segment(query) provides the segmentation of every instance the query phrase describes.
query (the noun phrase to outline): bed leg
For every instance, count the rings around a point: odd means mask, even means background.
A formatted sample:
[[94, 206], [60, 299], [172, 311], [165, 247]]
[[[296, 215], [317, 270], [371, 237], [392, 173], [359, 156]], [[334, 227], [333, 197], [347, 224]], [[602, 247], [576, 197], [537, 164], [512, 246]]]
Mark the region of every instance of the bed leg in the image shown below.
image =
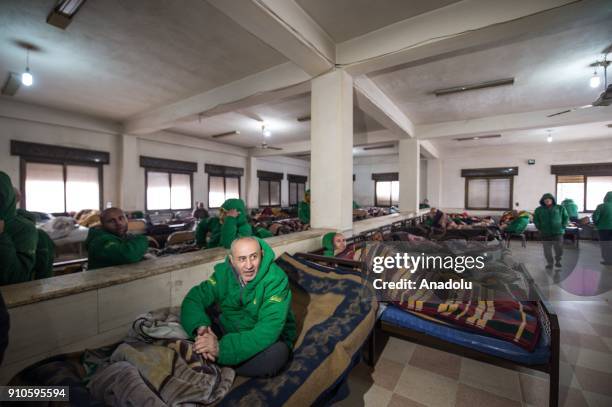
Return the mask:
[[373, 367], [375, 366], [376, 360], [376, 354], [375, 356], [376, 348], [376, 328], [374, 328], [368, 338], [367, 343], [367, 355], [366, 362], [368, 366]]

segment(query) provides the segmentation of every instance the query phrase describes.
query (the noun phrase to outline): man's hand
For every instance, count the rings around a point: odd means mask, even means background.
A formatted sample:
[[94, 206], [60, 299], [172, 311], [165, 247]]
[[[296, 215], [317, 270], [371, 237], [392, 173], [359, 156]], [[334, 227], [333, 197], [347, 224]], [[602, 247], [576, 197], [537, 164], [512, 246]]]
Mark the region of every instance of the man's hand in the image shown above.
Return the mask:
[[0, 234], [4, 232], [5, 225], [5, 221], [4, 220], [0, 220]]
[[239, 216], [239, 213], [237, 209], [230, 209], [230, 210], [226, 212], [226, 216], [235, 218]]
[[217, 337], [214, 333], [210, 327], [199, 327], [197, 333], [194, 345], [194, 351], [202, 355], [206, 359], [214, 362], [218, 355], [218, 341]]

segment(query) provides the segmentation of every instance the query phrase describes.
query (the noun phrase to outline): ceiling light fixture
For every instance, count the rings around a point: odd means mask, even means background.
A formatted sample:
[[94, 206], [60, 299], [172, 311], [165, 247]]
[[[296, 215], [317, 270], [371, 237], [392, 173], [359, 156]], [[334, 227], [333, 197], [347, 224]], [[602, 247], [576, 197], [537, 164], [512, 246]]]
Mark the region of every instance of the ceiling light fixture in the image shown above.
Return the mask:
[[217, 138], [234, 135], [240, 135], [240, 131], [235, 130], [233, 131], [225, 132], [223, 133], [217, 134], [210, 136], [213, 138]]
[[21, 80], [22, 84], [29, 87], [33, 84], [33, 77], [31, 73], [30, 74], [29, 63], [29, 49], [26, 49], [26, 68], [24, 72], [23, 72], [21, 76]]
[[65, 29], [70, 23], [75, 15], [86, 0], [61, 0], [56, 6], [50, 13], [47, 18], [47, 23], [61, 29]]
[[440, 96], [468, 91], [500, 86], [513, 85], [514, 83], [514, 78], [504, 78], [506, 79], [501, 79], [481, 82], [476, 84], [464, 85], [446, 88], [434, 90], [432, 93], [436, 96]]
[[548, 134], [546, 141], [549, 143], [551, 143], [553, 140], [552, 133], [551, 135], [552, 130], [547, 130]]
[[365, 151], [381, 149], [386, 149], [395, 147], [394, 144], [385, 144], [387, 145], [373, 146], [367, 147], [363, 147], [364, 152]]
[[476, 136], [470, 137], [456, 138], [453, 140], [458, 141], [467, 141], [485, 139], [496, 138], [500, 138], [501, 136], [501, 134], [495, 134], [491, 135]]
[[593, 88], [597, 88], [600, 86], [601, 82], [601, 80], [597, 73], [597, 71], [598, 70], [594, 69], [593, 75], [590, 79], [590, 87]]
[[311, 121], [311, 116], [309, 115], [305, 116], [299, 117], [297, 119], [298, 122], [306, 122]]
[[262, 126], [262, 135], [267, 138], [271, 136], [272, 133], [271, 132], [268, 128], [267, 130], [265, 123], [263, 123]]

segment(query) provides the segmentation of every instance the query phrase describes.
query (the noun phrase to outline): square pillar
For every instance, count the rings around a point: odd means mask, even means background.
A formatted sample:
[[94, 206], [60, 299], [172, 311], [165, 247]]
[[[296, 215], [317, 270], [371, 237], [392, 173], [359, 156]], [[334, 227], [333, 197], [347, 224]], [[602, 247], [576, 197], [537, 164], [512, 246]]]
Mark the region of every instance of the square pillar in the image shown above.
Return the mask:
[[259, 181], [257, 177], [257, 157], [247, 156], [247, 162], [245, 174], [246, 190], [246, 204], [248, 209], [258, 208], [259, 204], [258, 201], [259, 185]]
[[442, 176], [441, 159], [437, 158], [436, 160], [432, 158], [427, 160], [427, 191], [428, 195], [427, 198], [431, 207], [439, 208], [441, 206], [442, 194]]
[[399, 208], [401, 212], [410, 212], [415, 213], [419, 210], [420, 156], [420, 148], [418, 140], [414, 139], [401, 139], [399, 142]]
[[[119, 185], [119, 202], [112, 202], [112, 206], [117, 206], [126, 211], [139, 210], [146, 210], [145, 205], [144, 192], [144, 172], [139, 165], [139, 158], [138, 137], [131, 135], [123, 134], [119, 136], [121, 140], [120, 145], [120, 152], [119, 167], [117, 185]], [[102, 204], [106, 206], [106, 200]]]
[[311, 199], [311, 227], [316, 228], [330, 228], [345, 232], [352, 231], [353, 167], [353, 78], [342, 70], [337, 70], [311, 80], [311, 175], [310, 179]]

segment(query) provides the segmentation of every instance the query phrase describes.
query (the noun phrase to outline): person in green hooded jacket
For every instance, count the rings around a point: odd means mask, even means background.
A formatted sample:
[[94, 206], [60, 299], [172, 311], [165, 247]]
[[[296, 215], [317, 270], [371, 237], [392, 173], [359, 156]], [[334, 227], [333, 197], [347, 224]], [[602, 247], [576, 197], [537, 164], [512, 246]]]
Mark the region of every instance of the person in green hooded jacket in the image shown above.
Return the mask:
[[91, 270], [113, 266], [136, 263], [142, 260], [148, 249], [148, 238], [144, 235], [131, 235], [127, 233], [128, 229], [128, 220], [124, 213], [120, 208], [106, 208], [100, 215], [101, 224], [101, 228], [90, 228], [85, 242], [88, 252], [88, 269]]
[[563, 206], [566, 210], [568, 214], [570, 221], [575, 222], [579, 221], [578, 220], [578, 207], [575, 202], [571, 199], [570, 198], [566, 198], [561, 202], [561, 206]]
[[[229, 249], [233, 241], [239, 237], [253, 236], [253, 231], [251, 226], [248, 222], [246, 206], [241, 199], [233, 198], [227, 200], [221, 205], [219, 217], [213, 217], [201, 220], [196, 229], [196, 244], [201, 248], [212, 248], [221, 246]], [[210, 232], [210, 236], [207, 243], [206, 237]]]
[[36, 250], [38, 242], [38, 233], [33, 223], [17, 215], [15, 190], [8, 175], [0, 170], [0, 285], [4, 285], [30, 281], [34, 278], [34, 269], [36, 262]]
[[546, 192], [539, 201], [540, 205], [535, 211], [534, 216], [534, 223], [539, 232], [543, 243], [544, 255], [547, 262], [546, 269], [553, 269], [553, 256], [552, 252], [554, 247], [555, 259], [555, 267], [560, 268], [563, 251], [563, 237], [569, 218], [567, 211], [560, 205], [556, 204], [556, 200], [552, 194]]
[[215, 265], [213, 275], [207, 280], [192, 288], [182, 302], [181, 313], [181, 324], [189, 336], [195, 339], [194, 351], [202, 355], [205, 359], [215, 361], [220, 364], [234, 367], [238, 376], [263, 377], [272, 376], [279, 372], [287, 362], [297, 335], [295, 317], [291, 308], [292, 296], [288, 279], [283, 270], [274, 263], [275, 255], [270, 246], [261, 239], [254, 237], [244, 237], [235, 240], [232, 244], [231, 251], [223, 263]]
[[612, 263], [612, 191], [608, 191], [605, 196], [603, 203], [598, 205], [592, 216], [593, 221], [598, 231], [603, 261], [602, 264], [610, 266]]
[[324, 250], [323, 256], [333, 257], [345, 250], [347, 246], [345, 236], [341, 233], [333, 232], [329, 232], [324, 235], [322, 239], [322, 245]]
[[523, 211], [518, 214], [513, 220], [508, 223], [506, 227], [502, 229], [505, 233], [510, 234], [522, 234], [528, 225], [530, 216], [529, 212]]
[[300, 221], [304, 224], [310, 224], [310, 191], [309, 189], [305, 191], [303, 201], [299, 202], [298, 209], [298, 217]]

